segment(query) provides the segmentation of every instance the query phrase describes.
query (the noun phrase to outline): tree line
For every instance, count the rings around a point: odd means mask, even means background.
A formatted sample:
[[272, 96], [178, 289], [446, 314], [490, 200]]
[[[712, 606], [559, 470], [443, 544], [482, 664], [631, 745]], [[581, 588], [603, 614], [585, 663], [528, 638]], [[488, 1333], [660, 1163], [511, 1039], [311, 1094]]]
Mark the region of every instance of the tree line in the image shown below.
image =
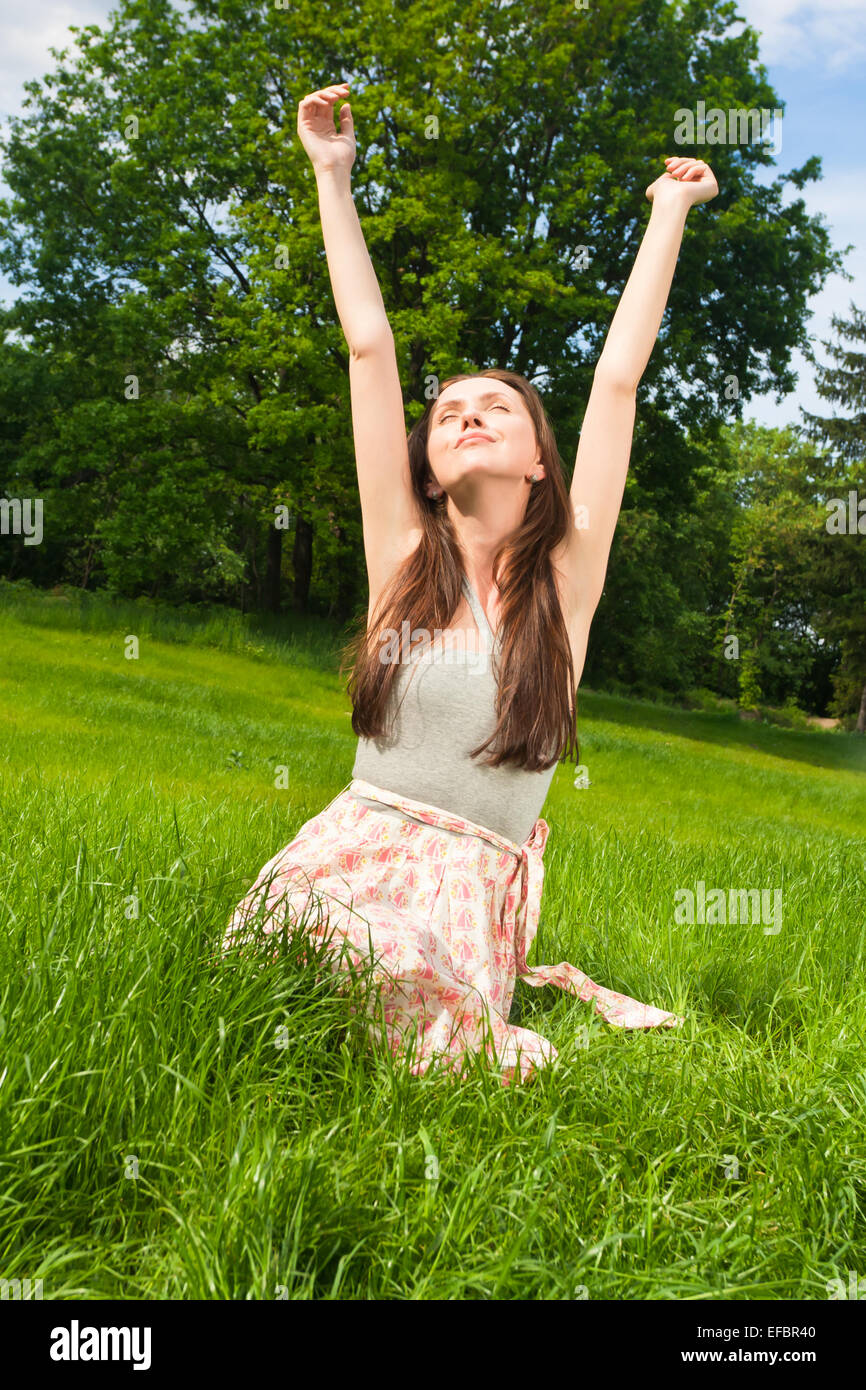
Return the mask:
[[[303, 10], [242, 0], [194, 0], [182, 13], [165, 0], [122, 0], [104, 26], [79, 27], [51, 73], [26, 85], [28, 101], [3, 138], [6, 197], [0, 204], [0, 267], [22, 293], [0, 313], [0, 572], [7, 578], [273, 611], [288, 607], [348, 620], [366, 611], [366, 579], [351, 434], [347, 352], [331, 297], [313, 177], [294, 132], [298, 99], [323, 81], [349, 79], [359, 143], [353, 190], [395, 336], [409, 427], [442, 378], [496, 364], [523, 373], [541, 389], [569, 474], [595, 362], [650, 212], [642, 193], [672, 151], [710, 158], [721, 195], [688, 225], [659, 341], [641, 385], [630, 474], [584, 680], [650, 695], [702, 687], [750, 706], [789, 703], [866, 722], [866, 537], [849, 523], [864, 498], [863, 317], [853, 305], [818, 387], [840, 412], [779, 432], [743, 424], [743, 405], [760, 392], [793, 390], [792, 351], [809, 349], [808, 300], [843, 263], [822, 221], [784, 193], [821, 178], [818, 157], [762, 185], [755, 175], [774, 158], [766, 141], [675, 146], [678, 112], [711, 108], [779, 111], [749, 27], [736, 34], [727, 0], [620, 0], [579, 9], [565, 0], [533, 3], [355, 0]], [[43, 499], [44, 537], [34, 546], [10, 526], [10, 505], [25, 497]]]

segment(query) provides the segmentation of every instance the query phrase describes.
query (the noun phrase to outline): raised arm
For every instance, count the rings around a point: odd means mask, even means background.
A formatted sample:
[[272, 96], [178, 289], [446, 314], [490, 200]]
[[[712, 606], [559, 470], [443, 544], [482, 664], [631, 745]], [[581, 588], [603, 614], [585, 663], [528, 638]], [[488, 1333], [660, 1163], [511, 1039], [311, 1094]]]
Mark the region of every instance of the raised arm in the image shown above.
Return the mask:
[[298, 134], [315, 170], [324, 244], [336, 309], [350, 353], [349, 369], [353, 430], [370, 595], [370, 610], [396, 567], [420, 537], [420, 520], [411, 484], [404, 410], [393, 337], [352, 196], [350, 174], [356, 150], [352, 113], [347, 102], [339, 109], [339, 133], [334, 129], [334, 104], [348, 93], [348, 83], [329, 86], [302, 99], [298, 109]]
[[634, 429], [637, 387], [647, 365], [666, 306], [689, 207], [713, 198], [719, 190], [714, 176], [706, 163], [689, 158], [666, 159], [667, 170], [645, 191], [653, 210], [632, 270], [614, 316], [596, 368], [581, 431], [570, 495], [575, 523], [570, 535], [554, 554], [554, 561], [564, 574], [573, 619], [587, 627], [602, 595], [611, 544], [622, 502]]

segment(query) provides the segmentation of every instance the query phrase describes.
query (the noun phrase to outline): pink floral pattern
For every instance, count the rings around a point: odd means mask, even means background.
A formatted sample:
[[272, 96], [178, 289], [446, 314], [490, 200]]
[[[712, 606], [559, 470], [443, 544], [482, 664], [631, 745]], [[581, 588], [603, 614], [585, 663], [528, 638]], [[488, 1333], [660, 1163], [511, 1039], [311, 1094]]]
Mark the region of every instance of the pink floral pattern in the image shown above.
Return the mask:
[[[436, 807], [411, 800], [356, 778], [263, 867], [252, 887], [235, 909], [223, 940], [224, 951], [244, 940], [252, 916], [262, 909], [262, 931], [269, 934], [306, 913], [305, 930], [319, 939], [346, 942], [346, 955], [355, 963], [373, 960], [377, 990], [368, 1034], [381, 1042], [383, 1025], [387, 1045], [395, 1057], [412, 1042], [411, 1073], [424, 1074], [435, 1060], [452, 1073], [458, 1071], [468, 1051], [483, 1052], [500, 1071], [504, 1086], [556, 1060], [558, 1052], [541, 1034], [507, 1023], [517, 976], [533, 986], [555, 985], [585, 1001], [593, 999], [595, 1010], [611, 1025], [628, 1029], [681, 1026], [684, 1019], [598, 985], [570, 963], [531, 967], [525, 962], [537, 932], [544, 875], [543, 854], [550, 827], [540, 817], [523, 845]], [[400, 815], [366, 806], [355, 794], [397, 810]]]

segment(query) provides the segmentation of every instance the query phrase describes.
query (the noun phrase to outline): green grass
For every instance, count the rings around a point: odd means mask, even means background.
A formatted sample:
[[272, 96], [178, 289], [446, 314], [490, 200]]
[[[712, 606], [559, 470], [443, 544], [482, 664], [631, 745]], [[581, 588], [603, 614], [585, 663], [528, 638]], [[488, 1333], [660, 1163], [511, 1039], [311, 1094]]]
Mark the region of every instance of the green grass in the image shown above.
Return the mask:
[[[167, 1298], [632, 1299], [826, 1299], [828, 1279], [866, 1273], [866, 1182], [863, 953], [866, 934], [866, 740], [852, 735], [795, 732], [583, 692], [580, 700], [581, 755], [592, 786], [576, 790], [569, 767], [558, 767], [544, 813], [550, 825], [541, 926], [531, 963], [571, 960], [600, 983], [687, 1016], [683, 1030], [625, 1034], [561, 991], [518, 986], [511, 1019], [542, 1032], [560, 1051], [560, 1066], [509, 1090], [479, 1062], [458, 1086], [433, 1074], [420, 1078], [365, 1046], [329, 976], [304, 965], [295, 941], [269, 966], [216, 954], [229, 913], [262, 865], [350, 781], [355, 746], [327, 623], [255, 633], [253, 623], [10, 593], [1, 609], [0, 969], [0, 1278], [43, 1278], [44, 1298]], [[784, 926], [675, 924], [674, 891], [701, 881], [709, 886], [783, 888]], [[139, 659], [124, 659], [126, 634], [140, 636]], [[275, 787], [275, 767], [288, 767], [288, 790]]]

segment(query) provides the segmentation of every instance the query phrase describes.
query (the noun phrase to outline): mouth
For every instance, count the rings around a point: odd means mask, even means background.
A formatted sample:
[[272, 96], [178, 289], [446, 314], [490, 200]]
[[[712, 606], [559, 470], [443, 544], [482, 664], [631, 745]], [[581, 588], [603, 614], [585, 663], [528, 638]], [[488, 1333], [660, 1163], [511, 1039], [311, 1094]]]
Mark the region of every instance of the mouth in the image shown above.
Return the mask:
[[474, 442], [494, 442], [491, 437], [480, 433], [473, 433], [462, 437], [458, 442], [457, 447], [462, 447], [463, 444]]

